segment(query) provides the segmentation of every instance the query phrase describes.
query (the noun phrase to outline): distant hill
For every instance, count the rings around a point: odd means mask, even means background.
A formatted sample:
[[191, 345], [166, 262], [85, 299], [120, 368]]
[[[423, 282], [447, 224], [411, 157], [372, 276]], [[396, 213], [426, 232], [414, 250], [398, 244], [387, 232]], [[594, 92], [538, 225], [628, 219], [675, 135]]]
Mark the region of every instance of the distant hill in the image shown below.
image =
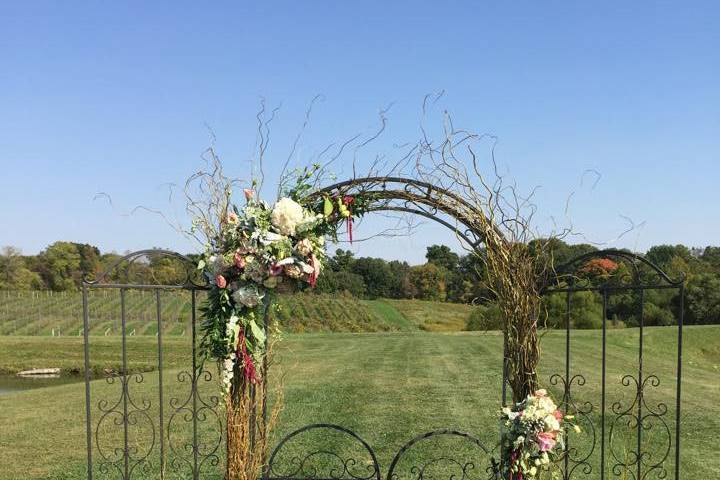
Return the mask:
[[[294, 295], [280, 296], [277, 309], [271, 316], [280, 323], [282, 330], [293, 333], [314, 332], [368, 332], [424, 330], [429, 331], [462, 331], [473, 306], [416, 300], [361, 300], [351, 296], [308, 293], [299, 293]], [[82, 298], [80, 292], [16, 291], [0, 291], [0, 335], [78, 336], [82, 334]], [[117, 335], [121, 333], [120, 302], [119, 292], [114, 290], [90, 290], [89, 295], [90, 330], [93, 335]], [[158, 330], [155, 292], [128, 289], [125, 296], [126, 328], [128, 333], [134, 335], [155, 335]], [[188, 291], [160, 291], [160, 307], [163, 333], [167, 335], [189, 335], [192, 299]], [[201, 304], [202, 295], [197, 295], [196, 304]]]

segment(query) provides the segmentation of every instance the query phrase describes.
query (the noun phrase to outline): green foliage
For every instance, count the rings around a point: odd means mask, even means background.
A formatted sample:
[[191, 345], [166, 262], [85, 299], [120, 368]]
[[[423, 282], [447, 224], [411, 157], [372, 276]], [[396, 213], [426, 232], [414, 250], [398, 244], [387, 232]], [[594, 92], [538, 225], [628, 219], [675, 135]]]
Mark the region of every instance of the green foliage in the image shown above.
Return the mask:
[[366, 288], [368, 298], [389, 297], [396, 286], [395, 283], [395, 277], [387, 261], [377, 258], [363, 257], [354, 260], [351, 265], [351, 272], [362, 277]]
[[[319, 278], [316, 293], [336, 294], [344, 292], [361, 299], [389, 298], [396, 299], [414, 299], [490, 305], [493, 300], [491, 291], [484, 282], [485, 270], [482, 255], [458, 255], [445, 245], [431, 245], [427, 250], [425, 266], [410, 266], [405, 262], [366, 257], [356, 259], [351, 251], [339, 249], [327, 259], [323, 272]], [[84, 276], [107, 270], [120, 256], [113, 253], [101, 254], [95, 246], [66, 242], [55, 242], [37, 256], [22, 256], [17, 248], [5, 247], [0, 255], [0, 290], [26, 291], [35, 290], [76, 291]], [[720, 247], [709, 246], [703, 249], [689, 249], [682, 245], [660, 245], [649, 248], [646, 257], [660, 267], [673, 279], [687, 277], [685, 308], [685, 324], [704, 324], [720, 322], [718, 293], [720, 280]], [[646, 325], [675, 324], [679, 315], [679, 299], [675, 290], [647, 290], [644, 299]], [[135, 265], [133, 278], [145, 278], [154, 283], [178, 283], [185, 279], [187, 266], [168, 258], [152, 257], [149, 262]], [[613, 292], [608, 298], [608, 318], [631, 327], [638, 325], [638, 297], [634, 292]], [[552, 239], [549, 250], [557, 267], [582, 254], [594, 251], [595, 247], [585, 244], [569, 245], [559, 239]], [[591, 285], [600, 282], [612, 286], [622, 285], [632, 274], [632, 269], [620, 261], [616, 270], [600, 276], [585, 275], [584, 281]], [[590, 314], [573, 322], [586, 327], [598, 326], [599, 299], [595, 297], [592, 309], [588, 298], [581, 301], [581, 311]], [[558, 325], [564, 305], [553, 305], [546, 320], [551, 328]], [[111, 281], [127, 281], [118, 270], [107, 278]], [[642, 274], [650, 280], [651, 272], [644, 268]]]
[[647, 252], [645, 256], [648, 260], [664, 270], [666, 270], [672, 259], [677, 257], [689, 262], [691, 258], [691, 252], [685, 245], [658, 245], [650, 248]]
[[672, 312], [666, 308], [662, 308], [653, 303], [644, 303], [643, 314], [643, 323], [647, 326], [667, 326], [676, 324], [676, 319]]
[[460, 260], [458, 254], [454, 252], [448, 247], [444, 245], [432, 245], [427, 248], [426, 258], [428, 262], [440, 267], [444, 268], [448, 271], [454, 271], [457, 269], [459, 261]]
[[446, 300], [447, 294], [446, 281], [447, 283], [447, 270], [432, 263], [427, 263], [423, 265], [410, 267], [409, 277], [409, 281], [414, 293], [413, 297], [436, 301], [442, 301]]
[[465, 330], [470, 331], [480, 331], [503, 330], [503, 320], [501, 310], [495, 305], [490, 305], [488, 306], [475, 306], [468, 317]]
[[[602, 305], [598, 293], [586, 291], [572, 293], [570, 299], [570, 324], [571, 328], [582, 329], [594, 329], [602, 327]], [[543, 299], [543, 315], [539, 321], [549, 328], [565, 328], [566, 324], [567, 301], [565, 293], [556, 293], [547, 295]]]
[[685, 302], [686, 310], [686, 322], [689, 324], [716, 324], [720, 323], [720, 275], [714, 274], [701, 274], [692, 277], [688, 283], [686, 291], [686, 298]]
[[40, 254], [41, 274], [49, 289], [56, 291], [63, 291], [76, 289], [82, 279], [81, 262], [81, 256], [78, 250], [77, 244], [62, 241], [53, 243], [45, 251]]
[[42, 279], [38, 273], [27, 268], [26, 263], [19, 250], [12, 247], [5, 247], [0, 258], [0, 289], [25, 290], [41, 289], [43, 286]]
[[341, 293], [346, 292], [358, 298], [362, 298], [366, 296], [366, 285], [362, 276], [348, 271], [336, 271], [327, 269], [319, 276], [316, 288], [317, 293]]

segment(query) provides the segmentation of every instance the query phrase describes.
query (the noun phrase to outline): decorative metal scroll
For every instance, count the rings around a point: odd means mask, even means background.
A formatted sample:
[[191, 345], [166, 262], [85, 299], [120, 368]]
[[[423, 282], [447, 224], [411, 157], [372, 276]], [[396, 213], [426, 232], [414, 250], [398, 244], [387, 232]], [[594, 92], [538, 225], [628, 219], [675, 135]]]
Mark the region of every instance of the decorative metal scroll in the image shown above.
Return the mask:
[[[88, 478], [116, 478], [127, 480], [134, 478], [222, 478], [224, 453], [222, 448], [224, 427], [220, 399], [214, 393], [217, 387], [212, 373], [199, 361], [196, 332], [198, 295], [208, 287], [198, 276], [194, 261], [175, 252], [159, 250], [142, 250], [119, 258], [107, 271], [83, 282], [83, 304], [86, 402]], [[104, 371], [104, 382], [93, 382], [90, 351], [91, 311], [89, 307], [90, 292], [97, 289], [108, 289], [117, 293], [119, 324], [119, 366]], [[164, 378], [163, 313], [162, 295], [169, 292], [190, 297], [187, 324], [189, 324], [188, 367], [170, 378]], [[143, 298], [147, 299], [149, 294], [154, 303], [157, 346], [153, 372], [142, 372], [133, 367], [133, 351], [129, 346], [133, 333], [129, 325], [136, 291], [144, 291]]]
[[268, 480], [380, 480], [380, 470], [375, 453], [365, 441], [349, 429], [334, 424], [313, 424], [299, 429], [284, 437], [272, 452], [263, 479]]
[[[556, 373], [550, 376], [550, 384], [562, 390], [561, 406], [567, 414], [574, 415], [585, 432], [577, 435], [568, 432], [564, 458], [559, 467], [564, 480], [597, 475], [601, 478], [628, 478], [633, 480], [666, 479], [673, 470], [675, 480], [680, 479], [680, 431], [684, 279], [673, 280], [660, 268], [645, 258], [626, 251], [612, 249], [592, 252], [575, 258], [558, 269], [557, 283], [546, 289], [545, 294], [565, 294], [565, 368], [563, 373]], [[644, 312], [645, 292], [655, 290], [674, 290], [679, 300], [677, 315], [677, 356], [674, 419], [668, 417], [673, 410], [665, 402], [653, 403], [647, 399], [651, 391], [660, 385], [660, 378], [647, 370], [644, 360], [645, 320]], [[602, 298], [602, 334], [600, 346], [601, 362], [599, 366], [601, 378], [600, 399], [576, 401], [577, 395], [588, 399], [588, 393], [583, 391], [588, 371], [578, 372], [571, 360], [571, 314], [573, 310], [573, 295], [580, 292], [592, 292]], [[637, 370], [635, 374], [620, 375], [616, 379], [607, 372], [608, 350], [607, 339], [609, 303], [613, 295], [628, 294], [634, 299], [634, 310], [638, 323]], [[589, 278], [587, 267], [589, 261], [596, 260], [613, 260], [618, 270], [612, 275]], [[626, 400], [620, 389], [630, 391], [630, 401]], [[608, 396], [622, 394], [622, 398], [612, 401]], [[609, 393], [608, 386], [620, 387]]]
[[417, 436], [403, 446], [393, 459], [387, 475], [386, 480], [470, 480], [491, 479], [495, 476], [489, 452], [477, 438], [469, 434], [452, 430], [443, 429], [430, 432]]

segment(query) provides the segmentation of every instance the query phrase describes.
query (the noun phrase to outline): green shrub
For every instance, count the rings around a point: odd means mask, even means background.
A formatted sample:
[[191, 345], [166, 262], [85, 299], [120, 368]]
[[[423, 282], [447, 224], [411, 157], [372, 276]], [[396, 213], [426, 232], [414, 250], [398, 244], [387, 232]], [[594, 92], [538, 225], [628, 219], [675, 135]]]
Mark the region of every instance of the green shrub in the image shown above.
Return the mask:
[[503, 326], [503, 319], [499, 308], [495, 305], [490, 305], [488, 306], [478, 306], [473, 309], [469, 315], [466, 324], [465, 331], [479, 331], [502, 330]]
[[675, 324], [676, 320], [672, 312], [668, 309], [659, 307], [653, 303], [644, 303], [643, 310], [643, 319], [644, 325], [651, 326], [666, 326]]

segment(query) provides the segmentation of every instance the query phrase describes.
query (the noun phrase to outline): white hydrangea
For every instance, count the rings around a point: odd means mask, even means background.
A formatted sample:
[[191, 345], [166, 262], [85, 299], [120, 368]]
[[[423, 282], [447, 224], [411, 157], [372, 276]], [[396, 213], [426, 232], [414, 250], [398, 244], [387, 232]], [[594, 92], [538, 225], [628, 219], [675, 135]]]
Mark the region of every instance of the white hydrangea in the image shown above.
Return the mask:
[[297, 226], [301, 224], [305, 219], [305, 214], [301, 205], [289, 198], [285, 197], [279, 200], [275, 205], [271, 214], [271, 221], [281, 234], [291, 236], [295, 235]]

